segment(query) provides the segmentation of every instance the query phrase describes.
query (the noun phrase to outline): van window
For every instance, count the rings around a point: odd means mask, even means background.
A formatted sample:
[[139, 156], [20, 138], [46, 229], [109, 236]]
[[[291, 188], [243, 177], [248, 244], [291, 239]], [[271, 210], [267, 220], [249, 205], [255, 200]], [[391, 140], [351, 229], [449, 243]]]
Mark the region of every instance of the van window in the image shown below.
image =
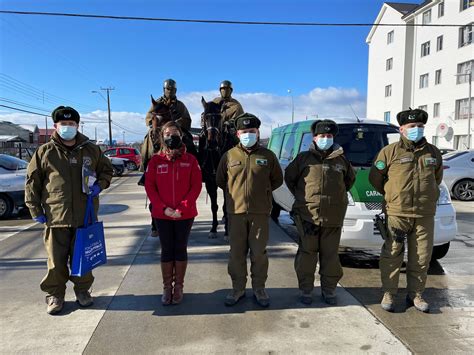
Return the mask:
[[269, 148], [274, 154], [278, 157], [280, 153], [281, 145], [283, 137], [283, 135], [281, 134], [274, 134], [273, 136], [272, 134], [271, 142]]
[[293, 133], [286, 133], [284, 137], [282, 149], [280, 156], [280, 159], [289, 160], [291, 160], [293, 156], [295, 143], [295, 134]]
[[343, 147], [345, 156], [346, 156], [354, 167], [370, 167], [380, 150], [391, 142], [399, 139], [399, 132], [397, 128], [390, 126], [359, 124], [346, 124], [342, 125], [339, 125], [339, 132], [334, 141]]
[[300, 147], [299, 152], [310, 150], [309, 149], [313, 141], [313, 137], [312, 133], [304, 133]]

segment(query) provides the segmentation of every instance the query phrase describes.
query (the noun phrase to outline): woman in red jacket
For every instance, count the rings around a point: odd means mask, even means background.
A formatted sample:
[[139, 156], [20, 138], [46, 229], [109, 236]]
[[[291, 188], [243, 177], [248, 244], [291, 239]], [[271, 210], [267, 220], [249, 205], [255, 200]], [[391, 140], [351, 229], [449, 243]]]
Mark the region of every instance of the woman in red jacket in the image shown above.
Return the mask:
[[187, 247], [188, 239], [194, 219], [197, 215], [196, 201], [200, 193], [202, 185], [201, 170], [195, 157], [187, 152], [182, 140], [183, 135], [179, 125], [174, 122], [167, 122], [162, 128], [160, 136], [162, 149], [153, 156], [148, 164], [145, 176], [145, 189], [152, 206], [152, 216], [156, 224], [159, 234], [161, 246], [161, 265], [164, 289], [161, 303], [165, 305], [178, 304], [183, 300], [183, 290], [184, 278], [187, 265]]

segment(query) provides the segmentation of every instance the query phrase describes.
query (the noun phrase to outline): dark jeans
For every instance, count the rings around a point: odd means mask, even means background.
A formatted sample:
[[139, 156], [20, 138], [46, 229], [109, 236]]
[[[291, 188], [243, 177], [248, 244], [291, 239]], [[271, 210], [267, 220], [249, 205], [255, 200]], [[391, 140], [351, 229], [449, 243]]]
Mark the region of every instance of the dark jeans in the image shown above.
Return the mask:
[[180, 220], [172, 220], [158, 219], [154, 218], [153, 220], [158, 230], [161, 247], [161, 262], [180, 261], [187, 261], [187, 249], [188, 239], [194, 219]]

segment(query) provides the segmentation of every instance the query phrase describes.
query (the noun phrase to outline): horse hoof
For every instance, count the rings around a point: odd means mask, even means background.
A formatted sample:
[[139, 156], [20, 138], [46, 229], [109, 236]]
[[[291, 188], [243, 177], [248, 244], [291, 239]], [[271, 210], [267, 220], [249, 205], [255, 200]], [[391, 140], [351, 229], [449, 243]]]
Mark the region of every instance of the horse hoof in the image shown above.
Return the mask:
[[217, 233], [211, 232], [210, 232], [208, 236], [209, 239], [213, 239], [217, 238]]

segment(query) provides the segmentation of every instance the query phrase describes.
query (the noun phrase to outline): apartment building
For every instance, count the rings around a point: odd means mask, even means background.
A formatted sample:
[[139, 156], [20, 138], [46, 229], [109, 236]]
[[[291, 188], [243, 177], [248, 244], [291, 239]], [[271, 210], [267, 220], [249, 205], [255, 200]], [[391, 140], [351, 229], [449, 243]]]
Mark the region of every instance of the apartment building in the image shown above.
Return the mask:
[[[422, 108], [428, 112], [429, 120], [424, 134], [431, 143], [444, 148], [466, 149], [468, 145], [469, 95], [469, 74], [474, 68], [473, 28], [474, 24], [474, 0], [429, 0], [420, 4], [412, 3], [398, 3], [390, 2], [384, 3], [366, 40], [369, 47], [367, 104], [367, 117], [397, 124], [396, 115], [399, 111], [410, 108]], [[428, 26], [409, 26], [415, 24], [457, 25], [436, 27]], [[471, 149], [473, 144], [474, 122], [471, 121]], [[474, 112], [474, 102], [471, 96], [471, 120]], [[474, 78], [471, 74], [471, 85]]]

